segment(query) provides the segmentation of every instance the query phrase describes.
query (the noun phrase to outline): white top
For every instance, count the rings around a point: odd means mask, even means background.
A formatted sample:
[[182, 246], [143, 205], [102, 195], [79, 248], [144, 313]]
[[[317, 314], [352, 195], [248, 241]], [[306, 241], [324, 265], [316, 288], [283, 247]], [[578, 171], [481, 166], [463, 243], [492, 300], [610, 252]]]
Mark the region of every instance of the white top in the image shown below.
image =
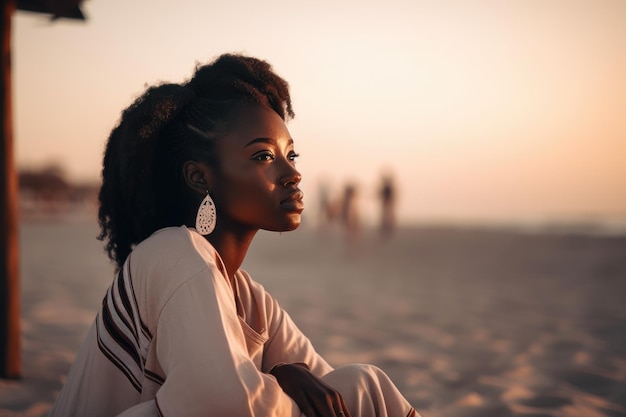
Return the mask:
[[334, 369], [316, 353], [312, 345], [273, 298], [243, 270], [237, 271], [233, 281], [228, 278], [219, 255], [210, 243], [194, 230], [183, 226], [160, 229], [135, 248], [108, 290], [98, 315], [77, 355], [65, 385], [50, 416], [114, 416], [126, 411], [123, 416], [155, 415], [184, 417], [189, 416], [262, 416], [266, 417], [299, 416], [300, 412], [291, 398], [285, 394], [269, 371], [279, 363], [305, 362], [314, 374], [321, 377]]

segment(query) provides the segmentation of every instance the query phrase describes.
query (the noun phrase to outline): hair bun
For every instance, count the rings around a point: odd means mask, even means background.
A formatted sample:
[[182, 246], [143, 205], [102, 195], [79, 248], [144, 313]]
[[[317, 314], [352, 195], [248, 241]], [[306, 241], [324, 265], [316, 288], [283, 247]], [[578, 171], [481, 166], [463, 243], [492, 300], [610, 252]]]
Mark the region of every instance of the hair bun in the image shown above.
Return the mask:
[[136, 127], [139, 138], [144, 139], [152, 137], [179, 114], [196, 96], [193, 90], [184, 86], [177, 84], [164, 84], [159, 86], [150, 88], [139, 101], [134, 104], [135, 110], [143, 116], [138, 118], [138, 124]]

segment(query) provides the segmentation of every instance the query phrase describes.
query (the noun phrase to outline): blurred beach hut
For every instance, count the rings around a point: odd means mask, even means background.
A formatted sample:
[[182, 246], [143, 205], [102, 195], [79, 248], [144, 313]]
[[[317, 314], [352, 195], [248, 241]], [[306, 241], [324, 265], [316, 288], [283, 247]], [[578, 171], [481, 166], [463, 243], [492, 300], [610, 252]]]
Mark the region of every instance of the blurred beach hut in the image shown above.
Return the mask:
[[0, 41], [2, 49], [0, 56], [0, 183], [0, 378], [19, 378], [21, 373], [20, 335], [19, 270], [19, 254], [17, 205], [17, 178], [13, 150], [12, 105], [11, 82], [11, 21], [13, 13], [17, 10], [48, 15], [52, 21], [63, 18], [86, 20], [80, 8], [82, 0], [2, 0], [1, 12]]
[[82, 0], [16, 0], [16, 6], [17, 10], [46, 14], [50, 16], [51, 20], [55, 20], [61, 18], [67, 18], [72, 19], [85, 20], [85, 17], [80, 7]]

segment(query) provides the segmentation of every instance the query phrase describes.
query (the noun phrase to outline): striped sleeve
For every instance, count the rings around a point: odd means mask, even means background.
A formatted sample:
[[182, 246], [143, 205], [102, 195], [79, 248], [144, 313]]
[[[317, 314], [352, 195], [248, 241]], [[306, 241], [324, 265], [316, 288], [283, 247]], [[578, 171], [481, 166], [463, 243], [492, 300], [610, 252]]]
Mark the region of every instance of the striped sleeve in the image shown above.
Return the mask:
[[102, 303], [102, 307], [96, 319], [97, 341], [100, 350], [126, 377], [131, 384], [138, 392], [142, 392], [142, 381], [144, 376], [160, 384], [164, 383], [162, 378], [155, 373], [145, 369], [145, 364], [148, 350], [153, 336], [141, 319], [130, 275], [130, 258], [128, 259], [107, 291]]

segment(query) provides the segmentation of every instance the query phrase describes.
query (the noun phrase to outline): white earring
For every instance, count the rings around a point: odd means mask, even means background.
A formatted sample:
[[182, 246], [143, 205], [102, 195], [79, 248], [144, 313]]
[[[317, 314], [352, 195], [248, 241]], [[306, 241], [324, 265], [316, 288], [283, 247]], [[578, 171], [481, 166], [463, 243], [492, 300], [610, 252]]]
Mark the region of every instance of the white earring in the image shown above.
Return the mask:
[[205, 236], [211, 234], [215, 227], [216, 223], [216, 212], [215, 205], [207, 190], [207, 194], [202, 201], [197, 212], [196, 221], [196, 229], [201, 235]]

